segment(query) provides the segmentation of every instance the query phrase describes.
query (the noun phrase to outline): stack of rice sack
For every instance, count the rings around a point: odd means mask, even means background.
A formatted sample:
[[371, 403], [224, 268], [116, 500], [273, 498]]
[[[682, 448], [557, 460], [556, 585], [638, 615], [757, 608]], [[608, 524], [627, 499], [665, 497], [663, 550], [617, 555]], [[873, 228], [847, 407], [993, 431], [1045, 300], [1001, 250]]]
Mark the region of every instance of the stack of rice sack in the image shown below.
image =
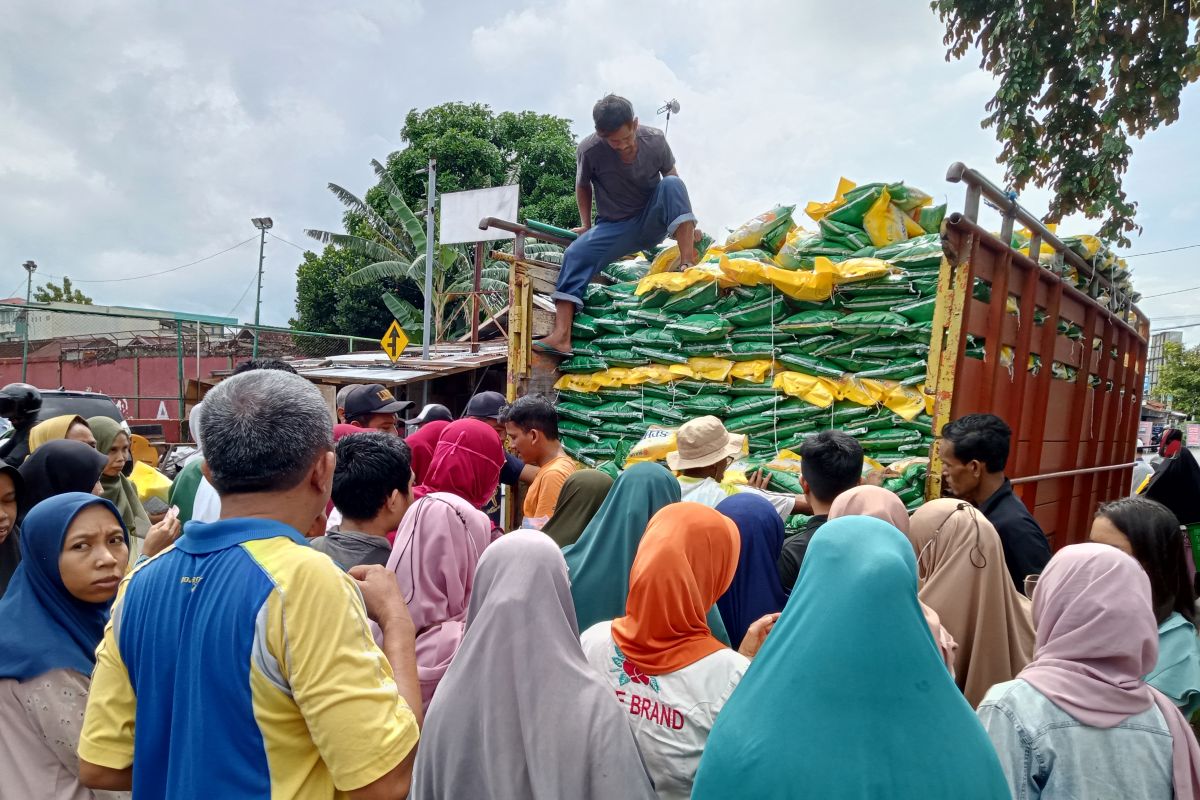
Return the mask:
[[710, 247], [698, 265], [683, 272], [662, 272], [648, 259], [620, 262], [604, 270], [613, 284], [591, 286], [573, 329], [575, 357], [562, 363], [563, 376], [556, 386], [565, 448], [582, 463], [624, 465], [631, 449], [669, 451], [672, 431], [689, 418], [718, 415], [730, 430], [749, 436], [749, 467], [767, 464], [779, 489], [799, 490], [796, 475], [779, 462], [811, 433], [838, 428], [860, 439], [872, 463], [885, 465], [927, 455], [933, 439], [930, 416], [932, 401], [923, 391], [942, 248], [937, 231], [945, 208], [932, 209], [930, 196], [898, 183], [856, 187], [844, 181], [834, 202], [808, 205], [819, 232], [813, 234], [793, 224], [794, 207], [778, 207], [734, 231], [723, 245]]

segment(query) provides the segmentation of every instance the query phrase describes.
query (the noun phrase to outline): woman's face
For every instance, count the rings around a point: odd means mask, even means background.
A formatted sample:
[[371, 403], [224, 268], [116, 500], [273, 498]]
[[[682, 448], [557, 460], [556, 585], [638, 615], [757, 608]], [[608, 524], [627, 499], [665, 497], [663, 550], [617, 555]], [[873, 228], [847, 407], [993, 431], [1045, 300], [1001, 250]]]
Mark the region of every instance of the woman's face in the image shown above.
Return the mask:
[[1129, 555], [1133, 556], [1133, 550], [1129, 538], [1109, 520], [1103, 516], [1097, 516], [1094, 520], [1091, 528], [1090, 537], [1091, 542], [1108, 545], [1116, 548]]
[[65, 536], [59, 564], [62, 581], [69, 592], [78, 599], [85, 602], [100, 603], [113, 599], [127, 566], [129, 554], [121, 524], [107, 507], [98, 504], [87, 507], [74, 518]]
[[129, 450], [129, 438], [123, 431], [114, 438], [107, 454], [109, 462], [103, 471], [103, 476], [114, 477], [121, 473], [130, 457]]
[[16, 490], [12, 477], [6, 473], [0, 473], [0, 544], [5, 541], [15, 526], [18, 512]]
[[77, 421], [69, 427], [65, 439], [70, 440], [79, 441], [94, 449], [97, 444], [96, 440], [89, 426], [81, 422]]

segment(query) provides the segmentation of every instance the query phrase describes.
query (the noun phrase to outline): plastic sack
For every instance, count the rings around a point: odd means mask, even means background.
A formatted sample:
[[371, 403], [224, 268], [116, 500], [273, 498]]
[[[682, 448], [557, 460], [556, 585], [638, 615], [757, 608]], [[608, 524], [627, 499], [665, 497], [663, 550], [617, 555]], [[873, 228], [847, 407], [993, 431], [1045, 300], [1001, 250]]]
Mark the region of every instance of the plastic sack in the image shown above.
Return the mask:
[[577, 354], [573, 357], [563, 360], [559, 365], [558, 370], [565, 374], [579, 374], [584, 373], [588, 374], [608, 369], [609, 364], [605, 359], [597, 356]]
[[747, 362], [765, 360], [769, 362], [775, 358], [778, 353], [778, 348], [774, 347], [769, 341], [740, 341], [731, 343], [720, 350], [714, 352], [714, 356], [724, 358], [738, 362]]
[[919, 223], [922, 229], [930, 234], [938, 233], [946, 215], [947, 211], [947, 204], [941, 204], [941, 205], [925, 208], [920, 211], [919, 218]]
[[753, 287], [767, 282], [766, 271], [768, 265], [759, 260], [750, 258], [734, 258], [724, 254], [720, 260], [719, 265], [722, 273], [730, 284]]
[[882, 184], [875, 183], [859, 186], [844, 195], [845, 203], [832, 211], [825, 217], [827, 219], [863, 228], [866, 216], [886, 190]]
[[795, 300], [811, 302], [822, 302], [829, 299], [832, 293], [833, 282], [831, 273], [819, 273], [800, 270], [792, 271], [775, 266], [766, 266], [763, 270], [765, 278], [780, 291]]
[[790, 227], [792, 223], [792, 216], [795, 206], [784, 206], [780, 205], [766, 212], [745, 223], [730, 234], [725, 243], [725, 250], [730, 251], [756, 247], [760, 245], [764, 238], [781, 227]]
[[703, 342], [718, 341], [724, 338], [734, 327], [725, 319], [715, 314], [693, 314], [669, 325], [664, 329], [673, 334], [682, 342]]
[[865, 406], [874, 406], [882, 402], [890, 390], [882, 382], [867, 378], [863, 378], [853, 375], [848, 375], [843, 377], [839, 385], [840, 392], [844, 399]]
[[720, 271], [711, 265], [702, 265], [689, 268], [681, 272], [660, 273], [647, 276], [638, 281], [633, 293], [640, 298], [654, 290], [664, 290], [671, 293], [680, 292], [700, 282], [716, 282], [721, 276]]
[[889, 192], [884, 188], [864, 216], [862, 225], [875, 247], [882, 247], [909, 239], [909, 235], [904, 213], [892, 204]]
[[836, 263], [825, 257], [817, 257], [814, 261], [814, 272], [819, 275], [829, 274], [833, 285], [839, 285], [874, 280], [891, 274], [892, 268], [888, 262], [875, 258], [852, 258]]
[[678, 376], [670, 371], [668, 365], [654, 364], [640, 366], [630, 370], [630, 379], [635, 380], [639, 383], [646, 382], [656, 384], [665, 384], [677, 380]]
[[773, 384], [774, 388], [778, 389], [789, 395], [800, 398], [812, 404], [823, 408], [831, 405], [838, 398], [839, 394], [836, 384], [828, 379], [792, 371], [786, 371], [776, 374]]
[[833, 378], [840, 381], [844, 370], [817, 357], [808, 355], [785, 353], [780, 355], [778, 360], [786, 367], [809, 374]]
[[861, 334], [873, 334], [878, 337], [883, 338], [893, 337], [903, 332], [910, 327], [910, 321], [898, 314], [890, 312], [854, 312], [839, 319], [833, 325], [834, 329], [840, 332], [856, 335]]
[[[905, 420], [912, 420], [926, 410], [926, 398], [923, 392], [916, 388], [897, 385], [889, 391], [883, 400], [883, 405]], [[928, 402], [932, 403], [933, 398], [929, 397]]]
[[811, 219], [818, 222], [830, 213], [845, 203], [845, 194], [855, 188], [856, 184], [844, 177], [841, 176], [833, 199], [826, 203], [811, 201], [806, 205], [805, 212]]
[[594, 375], [565, 374], [554, 384], [553, 388], [559, 391], [566, 391], [593, 394], [599, 391], [601, 385], [596, 379]]
[[892, 310], [913, 322], [932, 322], [936, 308], [936, 296], [932, 296], [895, 306]]
[[757, 360], [738, 361], [730, 370], [729, 377], [734, 380], [738, 380], [757, 384], [762, 383], [772, 371], [774, 367], [774, 361], [770, 359], [755, 359]]
[[689, 358], [687, 365], [673, 365], [667, 368], [674, 374], [691, 378], [717, 382], [723, 382], [727, 379], [735, 363], [727, 359], [696, 357], [697, 358]]
[[738, 304], [726, 317], [733, 325], [740, 327], [752, 327], [765, 325], [775, 320], [782, 319], [786, 313], [786, 302], [782, 294], [772, 294], [763, 299], [750, 301]]
[[718, 299], [720, 295], [718, 283], [714, 280], [697, 282], [686, 289], [672, 294], [661, 307], [662, 311], [666, 313], [677, 313], [686, 314], [711, 307]]
[[830, 310], [813, 310], [800, 312], [789, 317], [780, 323], [778, 327], [782, 331], [808, 336], [814, 336], [831, 333], [834, 329], [835, 323], [843, 317], [841, 313]]
[[671, 428], [651, 425], [645, 432], [639, 441], [632, 446], [625, 460], [626, 469], [633, 464], [645, 462], [664, 461], [669, 454], [675, 452], [677, 448], [676, 442], [677, 428]]

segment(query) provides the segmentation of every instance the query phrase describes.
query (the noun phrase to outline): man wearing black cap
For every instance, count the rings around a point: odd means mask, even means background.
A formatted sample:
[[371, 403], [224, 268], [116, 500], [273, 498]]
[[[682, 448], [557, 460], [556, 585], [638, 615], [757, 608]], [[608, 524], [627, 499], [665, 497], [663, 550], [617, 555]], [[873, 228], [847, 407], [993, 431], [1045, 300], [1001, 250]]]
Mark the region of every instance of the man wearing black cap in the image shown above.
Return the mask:
[[[502, 443], [506, 440], [506, 430], [501, 421], [501, 410], [509, 404], [500, 392], [487, 391], [475, 394], [468, 402], [463, 414], [464, 418], [476, 419], [489, 425], [495, 429]], [[528, 465], [515, 455], [505, 450], [505, 464], [501, 471], [500, 484], [515, 487], [520, 483], [531, 483], [537, 474], [538, 468], [532, 465]], [[500, 523], [499, 489], [496, 494], [491, 502], [484, 510], [496, 525]]]
[[414, 418], [405, 420], [405, 424], [415, 429], [419, 429], [428, 423], [435, 421], [442, 421], [451, 422], [455, 419], [450, 411], [446, 406], [439, 404], [427, 404], [422, 409], [420, 413]]
[[345, 398], [344, 415], [347, 423], [357, 427], [377, 430], [396, 435], [398, 431], [396, 414], [415, 405], [410, 401], [397, 401], [389, 390], [378, 384], [356, 386]]

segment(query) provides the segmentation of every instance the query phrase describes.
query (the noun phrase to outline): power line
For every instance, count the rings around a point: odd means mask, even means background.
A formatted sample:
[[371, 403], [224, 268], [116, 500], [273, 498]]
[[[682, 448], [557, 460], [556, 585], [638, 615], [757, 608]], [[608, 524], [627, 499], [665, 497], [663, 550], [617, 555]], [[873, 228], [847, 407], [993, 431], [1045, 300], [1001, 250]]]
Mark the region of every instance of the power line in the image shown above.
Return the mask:
[[268, 231], [269, 236], [293, 247], [294, 248], [303, 252], [307, 252], [311, 248], [305, 248], [277, 235], [272, 232]]
[[1192, 244], [1158, 251], [1154, 251], [1123, 256], [1126, 259], [1174, 252], [1196, 248], [1200, 247], [1200, 243]]
[[1200, 286], [1199, 286], [1176, 290], [1150, 295], [1146, 295], [1141, 298], [1143, 300], [1172, 295], [1200, 290]]
[[[191, 262], [167, 269], [142, 275], [111, 279], [72, 279], [72, 283], [102, 283], [123, 282], [144, 279], [174, 272], [199, 264], [243, 246], [260, 238], [256, 235], [234, 245]], [[47, 278], [61, 278], [65, 276], [45, 274]]]
[[254, 285], [258, 277], [257, 272], [255, 272], [250, 281], [246, 286], [242, 294], [233, 306], [224, 316], [232, 316], [235, 310], [239, 308], [246, 297], [250, 288]]

